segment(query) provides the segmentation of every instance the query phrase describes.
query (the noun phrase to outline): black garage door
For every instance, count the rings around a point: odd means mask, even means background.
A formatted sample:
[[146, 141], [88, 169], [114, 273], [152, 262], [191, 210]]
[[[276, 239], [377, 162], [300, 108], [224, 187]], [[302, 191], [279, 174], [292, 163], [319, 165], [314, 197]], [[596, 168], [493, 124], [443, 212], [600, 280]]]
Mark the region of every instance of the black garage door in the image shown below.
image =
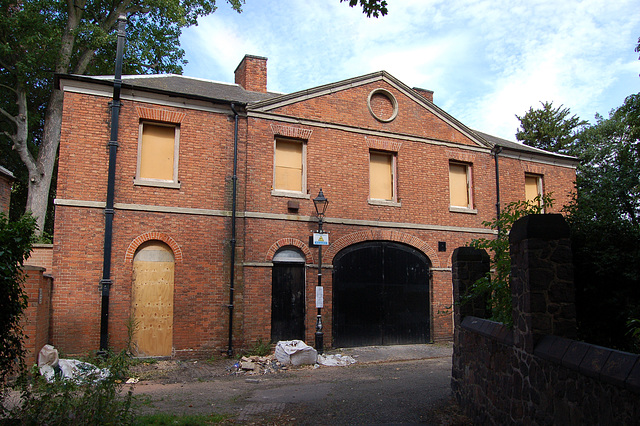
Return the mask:
[[426, 343], [430, 341], [429, 260], [424, 254], [414, 248], [397, 243], [380, 241], [361, 243], [346, 248], [339, 252], [334, 259], [333, 294], [333, 344], [337, 347]]

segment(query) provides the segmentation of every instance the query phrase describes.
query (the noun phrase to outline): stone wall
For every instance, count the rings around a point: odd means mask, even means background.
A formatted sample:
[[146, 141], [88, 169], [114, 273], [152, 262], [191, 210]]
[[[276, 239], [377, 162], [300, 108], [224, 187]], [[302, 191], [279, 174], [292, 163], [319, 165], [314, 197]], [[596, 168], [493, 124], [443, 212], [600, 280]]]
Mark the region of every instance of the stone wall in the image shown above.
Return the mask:
[[[452, 375], [452, 391], [464, 410], [478, 424], [634, 424], [640, 416], [640, 355], [632, 354], [575, 341], [575, 309], [568, 227], [560, 215], [528, 216], [514, 223], [510, 237], [511, 247], [514, 328], [470, 315], [466, 305], [455, 305], [455, 340]], [[483, 253], [473, 253], [473, 249], [461, 248], [454, 253], [453, 262], [454, 293], [459, 295], [474, 282], [474, 276], [465, 271], [475, 270], [477, 275], [482, 273], [478, 260]]]

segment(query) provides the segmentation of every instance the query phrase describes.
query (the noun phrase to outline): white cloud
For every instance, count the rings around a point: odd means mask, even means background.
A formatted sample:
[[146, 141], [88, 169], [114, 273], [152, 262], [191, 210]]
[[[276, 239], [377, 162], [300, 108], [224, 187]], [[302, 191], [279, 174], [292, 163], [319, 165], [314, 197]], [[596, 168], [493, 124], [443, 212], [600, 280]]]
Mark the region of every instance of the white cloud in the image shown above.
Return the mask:
[[291, 0], [267, 1], [254, 0], [247, 2], [240, 16], [221, 3], [217, 13], [203, 20], [200, 26], [186, 31], [182, 41], [190, 62], [184, 72], [189, 75], [233, 82], [233, 71], [245, 53], [269, 57], [269, 89], [284, 92], [295, 91], [384, 69], [409, 85], [435, 90], [435, 102], [468, 126], [512, 139], [518, 124], [515, 114], [521, 115], [530, 107], [539, 107], [539, 101], [552, 101], [557, 105], [563, 104], [585, 119], [591, 119], [596, 111], [605, 114], [612, 108], [620, 105], [625, 95], [640, 91], [640, 62], [633, 50], [640, 35], [640, 18], [635, 0], [569, 0], [561, 2], [554, 0], [430, 0], [398, 0], [389, 2], [389, 16], [367, 19], [358, 7], [352, 9], [337, 0], [316, 0], [310, 3]]

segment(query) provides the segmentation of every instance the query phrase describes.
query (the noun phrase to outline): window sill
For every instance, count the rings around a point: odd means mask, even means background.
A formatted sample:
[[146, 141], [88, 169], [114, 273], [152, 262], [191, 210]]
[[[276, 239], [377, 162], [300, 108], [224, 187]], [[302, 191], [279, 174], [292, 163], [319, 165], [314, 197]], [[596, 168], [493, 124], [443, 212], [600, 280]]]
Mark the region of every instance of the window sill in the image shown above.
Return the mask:
[[472, 214], [476, 214], [478, 213], [477, 209], [472, 209], [463, 207], [451, 206], [449, 208], [450, 213], [451, 212], [457, 213]]
[[272, 190], [271, 193], [272, 196], [285, 197], [291, 198], [306, 199], [310, 199], [310, 195], [300, 192], [292, 191], [276, 190]]
[[399, 202], [394, 201], [390, 200], [372, 199], [368, 199], [368, 204], [373, 205], [382, 206], [401, 207], [401, 203]]
[[178, 182], [174, 182], [157, 180], [142, 179], [138, 178], [134, 178], [134, 185], [141, 186], [161, 187], [166, 188], [176, 189], [180, 189], [182, 183]]

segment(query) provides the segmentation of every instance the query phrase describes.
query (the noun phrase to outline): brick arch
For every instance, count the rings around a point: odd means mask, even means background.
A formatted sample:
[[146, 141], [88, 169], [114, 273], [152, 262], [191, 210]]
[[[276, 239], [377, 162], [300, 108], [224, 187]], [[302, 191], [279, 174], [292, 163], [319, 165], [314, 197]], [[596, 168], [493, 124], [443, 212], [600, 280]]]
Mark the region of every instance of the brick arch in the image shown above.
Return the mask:
[[175, 262], [182, 262], [183, 257], [181, 248], [175, 240], [168, 235], [158, 232], [148, 232], [138, 236], [132, 241], [127, 249], [125, 256], [125, 262], [132, 262], [134, 254], [140, 245], [147, 241], [154, 240], [162, 241], [170, 247], [173, 252]]
[[313, 263], [313, 256], [308, 246], [303, 242], [297, 239], [293, 238], [281, 238], [272, 245], [269, 249], [266, 256], [267, 261], [272, 261], [277, 251], [281, 248], [287, 246], [293, 246], [301, 250], [305, 257], [305, 262], [309, 264]]
[[440, 268], [440, 261], [435, 250], [424, 241], [414, 236], [400, 231], [382, 229], [384, 230], [372, 230], [356, 232], [345, 236], [339, 239], [329, 247], [325, 256], [327, 262], [332, 263], [335, 255], [341, 250], [349, 246], [360, 242], [373, 241], [392, 241], [402, 243], [413, 247], [421, 251], [429, 258], [432, 263], [432, 267]]

